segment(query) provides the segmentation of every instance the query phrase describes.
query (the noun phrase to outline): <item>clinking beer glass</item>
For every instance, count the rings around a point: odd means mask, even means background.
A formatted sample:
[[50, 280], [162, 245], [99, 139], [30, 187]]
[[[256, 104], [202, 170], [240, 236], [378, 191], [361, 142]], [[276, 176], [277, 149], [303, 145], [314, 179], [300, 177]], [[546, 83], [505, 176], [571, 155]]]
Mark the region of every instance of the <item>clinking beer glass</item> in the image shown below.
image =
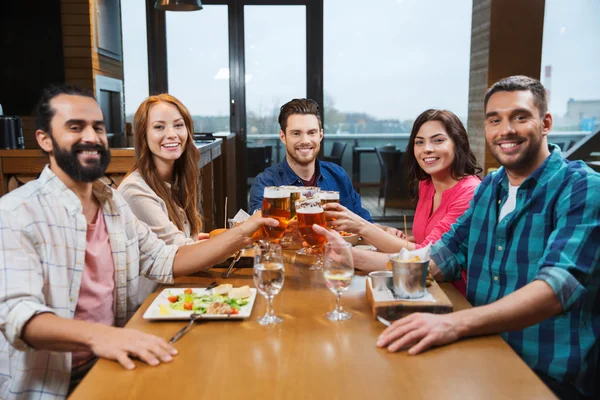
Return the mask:
[[[295, 209], [295, 202], [303, 198], [312, 197], [320, 190], [318, 187], [296, 186], [280, 186], [280, 188], [290, 191], [290, 221], [286, 231], [280, 241], [281, 248], [297, 248], [301, 246], [303, 240], [298, 230], [298, 226], [297, 217]], [[306, 254], [305, 249], [301, 249], [302, 254]]]
[[[340, 197], [339, 192], [337, 191], [321, 191], [317, 194], [321, 200], [322, 205], [324, 205], [328, 203], [339, 203]], [[335, 220], [335, 218], [330, 218], [326, 217], [327, 225], [331, 224], [329, 223]]]
[[310, 268], [312, 270], [320, 269], [323, 264], [323, 247], [326, 242], [326, 238], [314, 232], [312, 227], [314, 223], [326, 228], [326, 221], [324, 211], [321, 205], [321, 199], [317, 196], [296, 201], [295, 206], [296, 212], [298, 219], [298, 228], [301, 235], [311, 248], [312, 252], [317, 258], [315, 262]]
[[265, 232], [271, 242], [277, 242], [283, 235], [288, 225], [290, 218], [290, 192], [286, 189], [275, 187], [265, 187], [264, 191], [262, 207], [262, 216], [277, 219], [279, 223], [277, 227], [264, 226]]

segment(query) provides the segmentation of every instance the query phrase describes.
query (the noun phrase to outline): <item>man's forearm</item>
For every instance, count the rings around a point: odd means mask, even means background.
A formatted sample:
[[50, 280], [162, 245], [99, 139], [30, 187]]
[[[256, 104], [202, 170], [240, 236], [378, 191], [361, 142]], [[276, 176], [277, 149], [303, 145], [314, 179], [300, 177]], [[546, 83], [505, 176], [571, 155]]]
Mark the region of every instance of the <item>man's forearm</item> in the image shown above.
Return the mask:
[[38, 350], [61, 351], [68, 352], [82, 350], [89, 350], [94, 330], [100, 327], [98, 324], [58, 317], [54, 314], [50, 313], [37, 314], [29, 320], [22, 333], [21, 338], [32, 347]]
[[491, 304], [457, 312], [452, 315], [459, 321], [461, 337], [473, 336], [497, 333], [523, 329], [556, 315], [562, 311], [561, 305], [552, 288], [543, 281], [535, 281]]
[[175, 277], [188, 275], [192, 273], [207, 269], [229, 257], [241, 248], [245, 247], [249, 242], [238, 227], [226, 231], [206, 241], [190, 245], [179, 247], [174, 260], [173, 267], [173, 276]]

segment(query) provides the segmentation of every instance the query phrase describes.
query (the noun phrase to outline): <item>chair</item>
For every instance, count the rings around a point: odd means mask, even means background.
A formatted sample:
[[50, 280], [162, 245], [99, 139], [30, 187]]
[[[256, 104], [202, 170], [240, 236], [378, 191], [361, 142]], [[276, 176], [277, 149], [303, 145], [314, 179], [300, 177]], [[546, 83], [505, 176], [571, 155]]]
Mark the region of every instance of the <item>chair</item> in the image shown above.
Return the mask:
[[383, 179], [383, 199], [384, 199], [383, 214], [385, 217], [387, 208], [400, 208], [407, 205], [409, 201], [406, 188], [407, 182], [406, 171], [402, 166], [402, 162], [404, 153], [391, 148], [380, 147], [375, 149], [380, 166]]
[[332, 151], [330, 156], [325, 156], [324, 159], [326, 161], [335, 163], [340, 166], [342, 165], [342, 161], [343, 155], [347, 146], [347, 143], [338, 141], [337, 141], [333, 143]]
[[248, 186], [251, 186], [253, 179], [271, 165], [272, 159], [272, 146], [261, 146], [257, 147], [247, 147], [247, 182]]

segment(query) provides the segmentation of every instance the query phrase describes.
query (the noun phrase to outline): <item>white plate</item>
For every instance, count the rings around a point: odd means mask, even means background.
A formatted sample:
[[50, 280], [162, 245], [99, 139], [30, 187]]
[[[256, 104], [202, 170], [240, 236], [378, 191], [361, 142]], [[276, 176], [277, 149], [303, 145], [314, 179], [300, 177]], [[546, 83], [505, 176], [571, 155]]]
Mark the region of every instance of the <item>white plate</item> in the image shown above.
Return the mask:
[[[142, 318], [149, 320], [189, 320], [192, 311], [181, 311], [172, 309], [168, 300], [169, 295], [179, 295], [183, 293], [186, 288], [167, 288], [162, 291], [154, 300], [145, 312]], [[238, 314], [203, 314], [200, 319], [212, 319], [216, 320], [225, 319], [242, 319], [249, 318], [256, 298], [257, 292], [256, 288], [250, 288], [251, 293], [248, 304], [241, 307]], [[191, 288], [193, 292], [201, 295], [208, 294], [205, 288]], [[169, 311], [167, 315], [160, 315], [160, 304], [166, 305]]]
[[357, 249], [361, 249], [373, 251], [377, 251], [377, 248], [372, 245], [356, 245], [358, 246], [353, 246]]

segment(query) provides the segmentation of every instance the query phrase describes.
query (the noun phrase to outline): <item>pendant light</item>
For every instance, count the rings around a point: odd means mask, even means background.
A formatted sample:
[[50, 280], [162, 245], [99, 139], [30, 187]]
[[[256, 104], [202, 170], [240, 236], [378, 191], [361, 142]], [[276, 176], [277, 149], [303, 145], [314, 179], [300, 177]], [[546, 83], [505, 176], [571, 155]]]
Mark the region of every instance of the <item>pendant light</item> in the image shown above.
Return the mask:
[[155, 8], [162, 11], [191, 11], [200, 10], [203, 8], [200, 0], [156, 0]]

